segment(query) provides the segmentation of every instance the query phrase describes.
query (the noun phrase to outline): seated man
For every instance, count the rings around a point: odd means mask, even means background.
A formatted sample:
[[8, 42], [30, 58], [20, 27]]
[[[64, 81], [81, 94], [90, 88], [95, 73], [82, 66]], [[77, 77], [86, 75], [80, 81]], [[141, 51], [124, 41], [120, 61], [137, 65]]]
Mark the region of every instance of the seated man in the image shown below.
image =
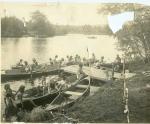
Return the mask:
[[16, 66], [19, 67], [23, 67], [24, 66], [23, 61], [23, 59], [20, 59], [20, 60], [17, 64]]
[[24, 68], [25, 72], [30, 72], [31, 70], [31, 68], [27, 61], [24, 61]]

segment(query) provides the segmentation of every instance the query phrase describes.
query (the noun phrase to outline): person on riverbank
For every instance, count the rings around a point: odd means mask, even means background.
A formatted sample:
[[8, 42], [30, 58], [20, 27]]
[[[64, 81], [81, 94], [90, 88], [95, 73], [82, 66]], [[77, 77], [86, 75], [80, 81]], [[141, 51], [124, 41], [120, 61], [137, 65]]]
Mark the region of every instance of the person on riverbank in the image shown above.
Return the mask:
[[86, 76], [86, 75], [83, 71], [83, 64], [81, 62], [79, 65], [79, 68], [77, 72], [77, 79], [79, 80]]
[[113, 67], [115, 71], [119, 71], [121, 68], [121, 59], [119, 55], [117, 54]]
[[11, 116], [15, 115], [16, 113], [16, 106], [14, 101], [15, 99], [13, 92], [13, 90], [11, 89], [9, 84], [6, 84], [4, 87], [5, 90], [4, 95], [5, 110], [5, 116], [6, 120], [9, 120]]
[[117, 54], [115, 61], [118, 65], [119, 64], [121, 63], [121, 59], [119, 55]]
[[91, 62], [94, 63], [96, 62], [96, 58], [94, 52], [92, 55]]

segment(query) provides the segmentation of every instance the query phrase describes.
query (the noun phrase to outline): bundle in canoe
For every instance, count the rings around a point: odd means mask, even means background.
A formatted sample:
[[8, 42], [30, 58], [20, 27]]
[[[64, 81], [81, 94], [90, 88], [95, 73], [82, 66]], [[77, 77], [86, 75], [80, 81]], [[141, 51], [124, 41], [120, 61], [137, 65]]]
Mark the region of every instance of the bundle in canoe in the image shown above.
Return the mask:
[[[49, 91], [48, 87], [45, 88], [43, 92], [43, 87], [40, 87], [40, 90], [39, 88], [37, 92], [37, 87], [30, 89], [25, 91], [23, 98], [23, 107], [25, 110], [29, 110], [29, 111], [33, 109], [34, 107], [41, 106], [41, 105], [44, 106], [47, 104], [51, 103], [54, 99], [55, 98], [59, 95], [59, 92], [63, 92], [67, 90], [68, 89], [69, 89], [77, 84], [78, 84], [79, 80], [77, 80], [76, 75], [72, 74], [74, 75], [68, 73], [64, 73], [65, 77], [66, 75], [67, 87], [62, 87], [61, 82], [61, 81], [54, 82], [61, 87], [57, 88], [54, 89]], [[20, 101], [16, 101], [17, 107], [20, 107], [21, 105]]]
[[4, 82], [10, 80], [16, 80], [28, 78], [32, 77], [32, 78], [44, 75], [54, 74], [58, 73], [59, 69], [59, 65], [53, 65], [55, 66], [47, 65], [39, 65], [33, 69], [31, 70], [33, 71], [24, 71], [26, 70], [22, 67], [13, 67], [9, 70], [5, 70], [4, 72], [1, 72], [1, 81]]
[[75, 85], [72, 87], [71, 87], [65, 91], [60, 93], [59, 94], [45, 109], [45, 110], [50, 111], [58, 111], [63, 109], [67, 109], [67, 108], [72, 106], [73, 104], [89, 95], [90, 93], [90, 83], [88, 79], [87, 78], [83, 78], [85, 79], [80, 80], [77, 85]]

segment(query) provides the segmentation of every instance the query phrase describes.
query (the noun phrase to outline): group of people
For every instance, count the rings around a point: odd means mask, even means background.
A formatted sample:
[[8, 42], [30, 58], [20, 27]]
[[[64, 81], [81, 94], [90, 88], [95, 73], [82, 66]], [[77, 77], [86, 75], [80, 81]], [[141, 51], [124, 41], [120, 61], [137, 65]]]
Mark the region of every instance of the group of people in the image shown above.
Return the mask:
[[40, 80], [39, 82], [38, 80], [37, 87], [38, 89], [43, 88], [43, 93], [42, 91], [43, 95], [48, 92], [49, 93], [55, 91], [53, 90], [58, 90], [59, 91], [67, 88], [68, 86], [69, 88], [70, 83], [67, 81], [65, 76], [61, 73], [61, 74], [58, 75], [60, 76], [56, 75], [51, 77], [52, 76], [48, 77], [42, 76]]
[[39, 65], [36, 59], [34, 57], [32, 60], [32, 64], [30, 66], [29, 63], [27, 61], [23, 61], [23, 59], [20, 59], [18, 63], [17, 62], [16, 67], [23, 68], [24, 68], [25, 71], [28, 72], [32, 70], [34, 68]]
[[[68, 81], [66, 76], [65, 76], [62, 71], [59, 75], [52, 76], [48, 77], [42, 76], [43, 77], [39, 78], [38, 83], [36, 86], [34, 84], [34, 88], [36, 88], [36, 96], [41, 96], [47, 94], [45, 93], [50, 93], [57, 90], [57, 91], [61, 91], [69, 87], [70, 86], [71, 86], [70, 82]], [[4, 87], [4, 95], [5, 111], [5, 118], [8, 119], [13, 116], [16, 115], [16, 114], [21, 108], [23, 111], [23, 98], [25, 91], [25, 86], [23, 85], [20, 86], [18, 90], [19, 91], [13, 91], [10, 86], [11, 85], [7, 84]], [[33, 103], [34, 106], [36, 106], [32, 101], [30, 102]]]
[[[49, 65], [54, 66], [56, 65], [60, 67], [68, 65], [78, 64], [82, 63], [83, 65], [88, 66], [90, 65], [95, 67], [99, 67], [104, 64], [106, 63], [104, 59], [105, 59], [104, 56], [101, 56], [100, 60], [99, 58], [98, 60], [93, 52], [92, 55], [90, 58], [83, 57], [83, 58], [77, 54], [75, 56], [71, 56], [67, 55], [66, 58], [61, 58], [57, 55], [56, 54], [54, 58], [49, 58], [49, 62], [43, 65]], [[38, 61], [34, 58], [32, 60], [32, 64], [28, 64], [28, 62], [26, 61], [23, 62], [23, 59], [19, 59], [21, 60], [17, 63], [17, 67], [23, 67], [26, 72], [30, 72], [31, 71], [35, 69], [33, 68], [39, 67], [39, 65]], [[119, 68], [121, 64], [121, 59], [119, 55], [117, 55], [114, 62], [113, 63], [113, 64], [115, 68]]]
[[[11, 85], [7, 84], [4, 86], [4, 96], [5, 110], [5, 118], [8, 119], [15, 114], [16, 114], [16, 113], [18, 110], [19, 109], [22, 107], [22, 100], [25, 89], [25, 86], [23, 85], [20, 86], [18, 90], [19, 91], [13, 91], [10, 86]], [[16, 103], [19, 102], [20, 102], [20, 106], [17, 107]]]

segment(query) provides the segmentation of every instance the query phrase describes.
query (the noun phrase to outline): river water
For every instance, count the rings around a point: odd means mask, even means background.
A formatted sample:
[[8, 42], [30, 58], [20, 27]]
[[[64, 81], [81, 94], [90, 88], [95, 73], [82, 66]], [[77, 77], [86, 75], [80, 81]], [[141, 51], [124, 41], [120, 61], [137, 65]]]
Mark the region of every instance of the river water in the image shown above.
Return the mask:
[[32, 58], [36, 58], [39, 62], [40, 63], [46, 63], [50, 57], [53, 58], [56, 54], [60, 57], [58, 58], [64, 57], [65, 59], [67, 55], [71, 55], [74, 56], [78, 54], [82, 57], [88, 57], [87, 49], [88, 47], [89, 54], [95, 53], [96, 57], [99, 58], [102, 56], [106, 56], [105, 57], [106, 62], [113, 61], [115, 57], [118, 52], [116, 49], [115, 43], [118, 41], [114, 37], [107, 35], [94, 35], [94, 38], [88, 38], [92, 36], [88, 35], [76, 34], [67, 34], [69, 35], [62, 36], [58, 36], [47, 38], [34, 38], [30, 37], [16, 38], [2, 38], [1, 47], [1, 69], [7, 69], [18, 62], [20, 58], [26, 60], [30, 63], [32, 62]]
[[[11, 66], [16, 64], [19, 60], [21, 58], [28, 61], [30, 63], [32, 62], [32, 58], [36, 58], [39, 63], [46, 63], [50, 57], [53, 58], [56, 54], [60, 57], [58, 58], [64, 57], [65, 59], [67, 55], [71, 55], [74, 56], [78, 54], [82, 57], [86, 57], [87, 59], [88, 55], [87, 49], [88, 47], [89, 54], [95, 53], [96, 57], [99, 58], [102, 56], [105, 56], [105, 61], [110, 62], [108, 61], [113, 61], [115, 57], [118, 52], [116, 49], [115, 43], [118, 41], [114, 37], [106, 35], [94, 35], [94, 38], [88, 38], [92, 36], [88, 35], [74, 34], [69, 34], [65, 36], [58, 36], [47, 38], [34, 38], [30, 37], [16, 38], [2, 38], [1, 47], [1, 70], [10, 68]], [[20, 85], [25, 85], [27, 89], [31, 87], [32, 87], [30, 83], [25, 83], [28, 81], [24, 80], [22, 80], [18, 81], [8, 82], [13, 90], [17, 90], [18, 89]], [[3, 96], [4, 86], [6, 83], [5, 84], [1, 84], [1, 100], [2, 98], [1, 104], [3, 108], [2, 111], [1, 115], [4, 111], [4, 105]]]

